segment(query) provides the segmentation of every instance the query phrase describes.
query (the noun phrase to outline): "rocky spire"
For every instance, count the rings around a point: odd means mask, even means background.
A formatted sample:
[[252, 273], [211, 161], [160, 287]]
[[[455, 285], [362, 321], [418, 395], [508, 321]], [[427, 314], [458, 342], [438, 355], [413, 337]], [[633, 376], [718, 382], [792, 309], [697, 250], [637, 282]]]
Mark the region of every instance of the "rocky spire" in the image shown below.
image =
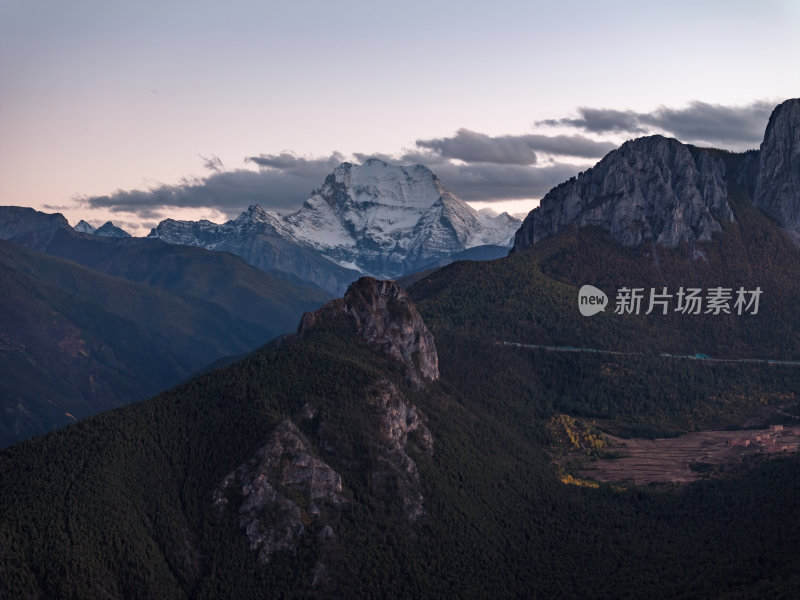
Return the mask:
[[800, 99], [789, 99], [777, 106], [771, 114], [760, 149], [758, 173], [753, 200], [753, 204], [774, 219], [791, 233], [800, 239]]
[[438, 359], [433, 337], [407, 293], [395, 282], [390, 280], [380, 281], [370, 277], [362, 277], [349, 287], [344, 297], [330, 302], [315, 312], [304, 314], [298, 330], [298, 335], [303, 335], [321, 325], [326, 320], [344, 316], [352, 323], [358, 333], [374, 349], [384, 355], [405, 365], [406, 376], [413, 385], [421, 388], [424, 380], [433, 381], [439, 378]]

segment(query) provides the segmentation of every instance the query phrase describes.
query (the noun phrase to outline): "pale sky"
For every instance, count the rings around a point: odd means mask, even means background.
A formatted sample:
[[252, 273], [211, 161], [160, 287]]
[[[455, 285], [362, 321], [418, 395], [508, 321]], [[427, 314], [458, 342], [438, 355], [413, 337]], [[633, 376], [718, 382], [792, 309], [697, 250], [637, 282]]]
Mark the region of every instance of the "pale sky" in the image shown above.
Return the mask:
[[550, 187], [591, 165], [624, 139], [660, 132], [688, 142], [739, 150], [758, 146], [772, 106], [800, 92], [800, 1], [681, 1], [527, 2], [302, 2], [226, 1], [0, 0], [0, 204], [30, 206], [48, 212], [63, 212], [73, 225], [80, 217], [98, 225], [109, 218], [139, 236], [164, 217], [226, 219], [254, 201], [280, 211], [295, 208], [338, 162], [377, 155], [401, 165], [418, 161], [431, 167], [448, 187], [473, 205], [526, 212]]

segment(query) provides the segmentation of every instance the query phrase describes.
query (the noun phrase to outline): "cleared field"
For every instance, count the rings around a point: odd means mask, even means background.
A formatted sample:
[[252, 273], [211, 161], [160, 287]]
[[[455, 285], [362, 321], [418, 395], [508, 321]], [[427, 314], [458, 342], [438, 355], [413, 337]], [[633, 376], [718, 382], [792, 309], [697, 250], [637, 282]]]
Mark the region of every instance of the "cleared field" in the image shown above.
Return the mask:
[[705, 431], [690, 433], [676, 438], [656, 439], [623, 439], [608, 435], [607, 437], [612, 443], [608, 449], [617, 457], [600, 459], [585, 464], [578, 474], [582, 477], [602, 481], [614, 482], [631, 481], [639, 486], [653, 482], [672, 482], [681, 483], [694, 481], [742, 462], [745, 456], [756, 454], [773, 455], [788, 452], [797, 452], [800, 447], [800, 427], [773, 427], [769, 429], [738, 431]]

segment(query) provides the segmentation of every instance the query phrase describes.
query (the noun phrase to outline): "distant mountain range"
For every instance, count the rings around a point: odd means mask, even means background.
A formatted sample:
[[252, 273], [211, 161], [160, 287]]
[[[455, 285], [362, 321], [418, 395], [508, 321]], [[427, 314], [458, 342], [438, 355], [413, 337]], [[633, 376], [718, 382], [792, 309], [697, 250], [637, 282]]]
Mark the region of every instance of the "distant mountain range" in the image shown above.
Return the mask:
[[[91, 414], [152, 395], [218, 359], [246, 352], [277, 335], [294, 329], [301, 315], [331, 297], [325, 290], [342, 291], [365, 270], [400, 274], [445, 264], [457, 258], [494, 258], [506, 253], [518, 221], [506, 215], [491, 218], [481, 215], [449, 193], [427, 167], [395, 167], [374, 159], [360, 166], [342, 163], [298, 212], [282, 218], [255, 206], [228, 223], [163, 221], [147, 239], [135, 238], [109, 221], [97, 229], [82, 220], [72, 229], [63, 217], [16, 207], [0, 207], [0, 237], [34, 252], [27, 252], [6, 244], [4, 258], [9, 293], [3, 297], [7, 359], [3, 364], [5, 420], [0, 425], [0, 444], [4, 445]], [[135, 350], [119, 347], [123, 329], [138, 339]], [[68, 330], [73, 341], [68, 352], [55, 341]], [[51, 314], [60, 325], [49, 331], [44, 314]], [[76, 314], [109, 314], [108, 318], [80, 319]], [[69, 282], [90, 281], [94, 284], [72, 288]], [[25, 291], [40, 300], [26, 302]], [[149, 299], [131, 307], [132, 298]], [[106, 278], [78, 269], [83, 266]], [[164, 315], [182, 315], [164, 322]], [[230, 254], [240, 255], [256, 269]], [[51, 256], [72, 262], [52, 262]]]
[[170, 243], [196, 246], [235, 253], [261, 269], [286, 272], [335, 293], [341, 293], [355, 279], [364, 274], [384, 278], [395, 278], [431, 267], [457, 253], [483, 245], [510, 246], [519, 221], [505, 213], [492, 218], [477, 212], [446, 189], [430, 169], [420, 165], [406, 167], [390, 165], [381, 160], [369, 159], [362, 166], [343, 162], [326, 179], [322, 187], [312, 193], [301, 209], [283, 217], [254, 205], [237, 218], [220, 225], [205, 221], [163, 221], [148, 235]]
[[229, 254], [166, 244], [157, 240], [76, 233], [61, 215], [47, 215], [28, 208], [0, 207], [0, 238], [2, 242], [2, 296], [0, 300], [0, 335], [2, 339], [0, 414], [0, 447], [97, 412], [150, 396], [223, 357], [248, 352], [279, 334], [293, 331], [302, 313], [321, 305], [329, 296], [319, 290], [262, 271]]
[[110, 221], [108, 221], [98, 228], [92, 226], [84, 220], [80, 220], [74, 227], [75, 231], [81, 233], [92, 234], [100, 236], [122, 238], [131, 237], [131, 235], [122, 229], [116, 226]]

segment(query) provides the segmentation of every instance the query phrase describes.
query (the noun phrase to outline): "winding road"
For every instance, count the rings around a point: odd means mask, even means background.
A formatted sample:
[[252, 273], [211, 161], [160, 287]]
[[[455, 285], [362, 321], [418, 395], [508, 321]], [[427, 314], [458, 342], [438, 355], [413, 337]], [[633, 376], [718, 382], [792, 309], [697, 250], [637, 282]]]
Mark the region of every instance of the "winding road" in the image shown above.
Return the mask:
[[[729, 363], [745, 363], [800, 366], [800, 361], [791, 361], [771, 359], [749, 358], [714, 358], [704, 354], [686, 355], [664, 353], [660, 353], [655, 356], [668, 358], [697, 360], [701, 360], [706, 362]], [[526, 344], [515, 342], [501, 341], [501, 345], [523, 348], [537, 349], [560, 352], [572, 352], [595, 353], [626, 356], [643, 356], [646, 354], [639, 352], [627, 352], [567, 346], [558, 346], [534, 344]]]

